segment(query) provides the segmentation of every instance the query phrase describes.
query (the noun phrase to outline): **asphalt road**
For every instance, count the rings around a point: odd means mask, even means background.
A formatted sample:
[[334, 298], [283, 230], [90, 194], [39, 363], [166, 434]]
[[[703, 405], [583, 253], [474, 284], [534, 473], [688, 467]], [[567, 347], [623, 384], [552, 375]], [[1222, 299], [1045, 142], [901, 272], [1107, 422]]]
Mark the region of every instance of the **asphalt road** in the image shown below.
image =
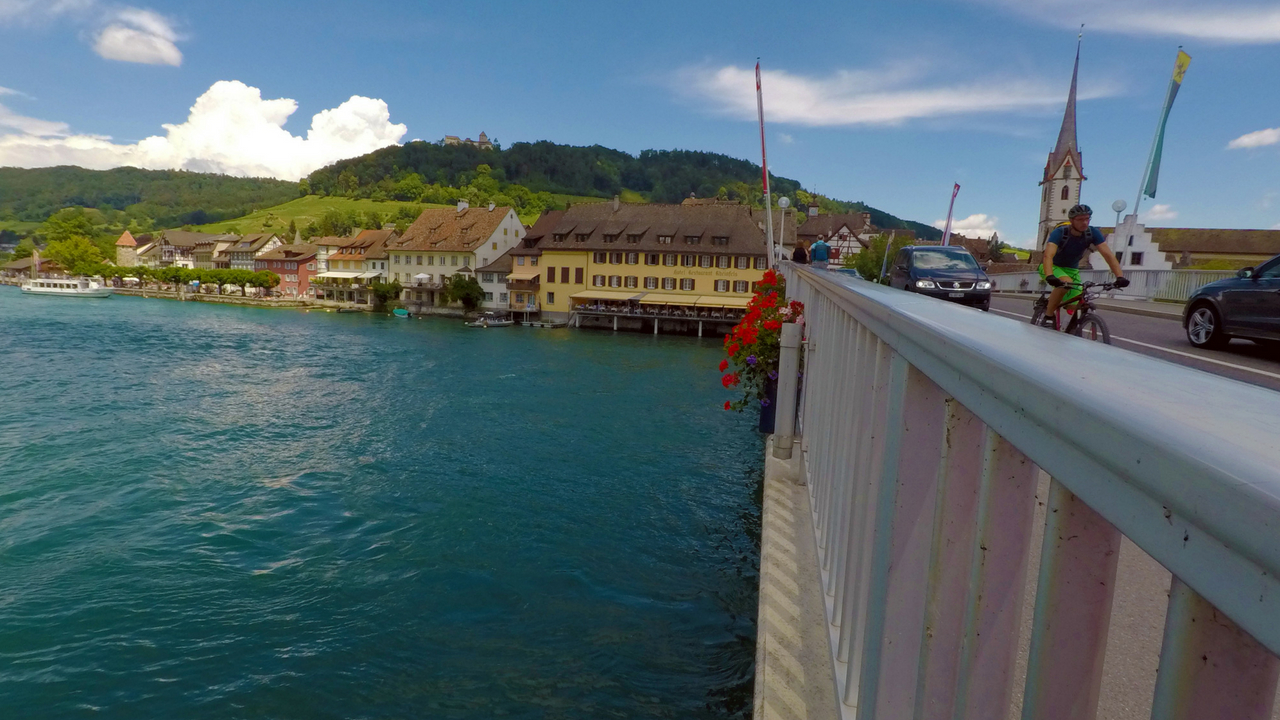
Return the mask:
[[[1179, 320], [1150, 317], [1100, 309], [1099, 313], [1108, 324], [1114, 346], [1274, 390], [1280, 391], [1280, 351], [1264, 348], [1247, 340], [1233, 340], [1221, 350], [1200, 350], [1190, 344]], [[1029, 321], [1032, 303], [1025, 299], [996, 297], [992, 301], [992, 312]]]

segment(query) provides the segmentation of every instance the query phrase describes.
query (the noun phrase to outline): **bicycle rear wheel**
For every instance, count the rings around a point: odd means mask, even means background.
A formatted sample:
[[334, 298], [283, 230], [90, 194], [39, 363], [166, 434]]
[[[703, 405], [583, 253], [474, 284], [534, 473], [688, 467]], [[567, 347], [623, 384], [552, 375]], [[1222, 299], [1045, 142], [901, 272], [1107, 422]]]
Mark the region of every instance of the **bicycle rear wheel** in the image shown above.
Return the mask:
[[1108, 327], [1104, 319], [1097, 315], [1090, 314], [1081, 319], [1076, 328], [1074, 334], [1085, 339], [1106, 344], [1111, 344], [1111, 338]]

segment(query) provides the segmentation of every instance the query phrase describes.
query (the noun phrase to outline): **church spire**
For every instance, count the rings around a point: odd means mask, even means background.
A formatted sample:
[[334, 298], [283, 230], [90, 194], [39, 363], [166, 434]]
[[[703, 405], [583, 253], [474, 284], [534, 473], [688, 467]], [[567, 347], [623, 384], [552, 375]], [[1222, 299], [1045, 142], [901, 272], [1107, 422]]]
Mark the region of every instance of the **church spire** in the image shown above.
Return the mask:
[[1078, 171], [1082, 173], [1079, 148], [1077, 140], [1076, 105], [1079, 61], [1082, 36], [1082, 32], [1078, 40], [1072, 78], [1062, 124], [1056, 145], [1050, 156], [1045, 171], [1044, 182], [1049, 181], [1069, 156]]

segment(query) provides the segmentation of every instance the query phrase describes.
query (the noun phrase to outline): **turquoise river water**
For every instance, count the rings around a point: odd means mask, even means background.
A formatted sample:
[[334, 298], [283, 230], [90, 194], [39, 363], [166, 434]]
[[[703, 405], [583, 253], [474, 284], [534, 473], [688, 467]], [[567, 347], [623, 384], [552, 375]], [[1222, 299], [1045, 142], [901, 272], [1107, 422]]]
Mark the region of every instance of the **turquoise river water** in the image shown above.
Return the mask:
[[26, 297], [7, 285], [0, 292], [0, 718], [720, 718], [749, 716], [755, 633], [761, 445], [750, 418], [723, 412], [717, 340], [572, 330], [467, 329], [460, 322], [234, 307], [123, 297], [95, 300]]

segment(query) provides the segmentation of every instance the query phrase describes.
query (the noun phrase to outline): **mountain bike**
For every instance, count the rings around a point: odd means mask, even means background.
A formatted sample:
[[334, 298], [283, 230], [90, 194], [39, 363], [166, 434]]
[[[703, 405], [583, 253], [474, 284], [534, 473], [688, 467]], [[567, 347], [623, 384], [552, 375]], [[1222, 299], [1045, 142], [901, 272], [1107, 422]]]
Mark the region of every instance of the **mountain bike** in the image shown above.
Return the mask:
[[1062, 328], [1061, 315], [1066, 308], [1075, 307], [1074, 313], [1067, 324], [1065, 332], [1093, 341], [1111, 345], [1111, 338], [1108, 326], [1103, 318], [1097, 314], [1093, 301], [1102, 293], [1116, 288], [1115, 283], [1104, 283], [1084, 282], [1082, 283], [1064, 283], [1063, 287], [1080, 289], [1083, 293], [1074, 300], [1059, 307], [1053, 318], [1046, 318], [1045, 314], [1050, 290], [1043, 290], [1033, 306], [1032, 324], [1056, 329]]

